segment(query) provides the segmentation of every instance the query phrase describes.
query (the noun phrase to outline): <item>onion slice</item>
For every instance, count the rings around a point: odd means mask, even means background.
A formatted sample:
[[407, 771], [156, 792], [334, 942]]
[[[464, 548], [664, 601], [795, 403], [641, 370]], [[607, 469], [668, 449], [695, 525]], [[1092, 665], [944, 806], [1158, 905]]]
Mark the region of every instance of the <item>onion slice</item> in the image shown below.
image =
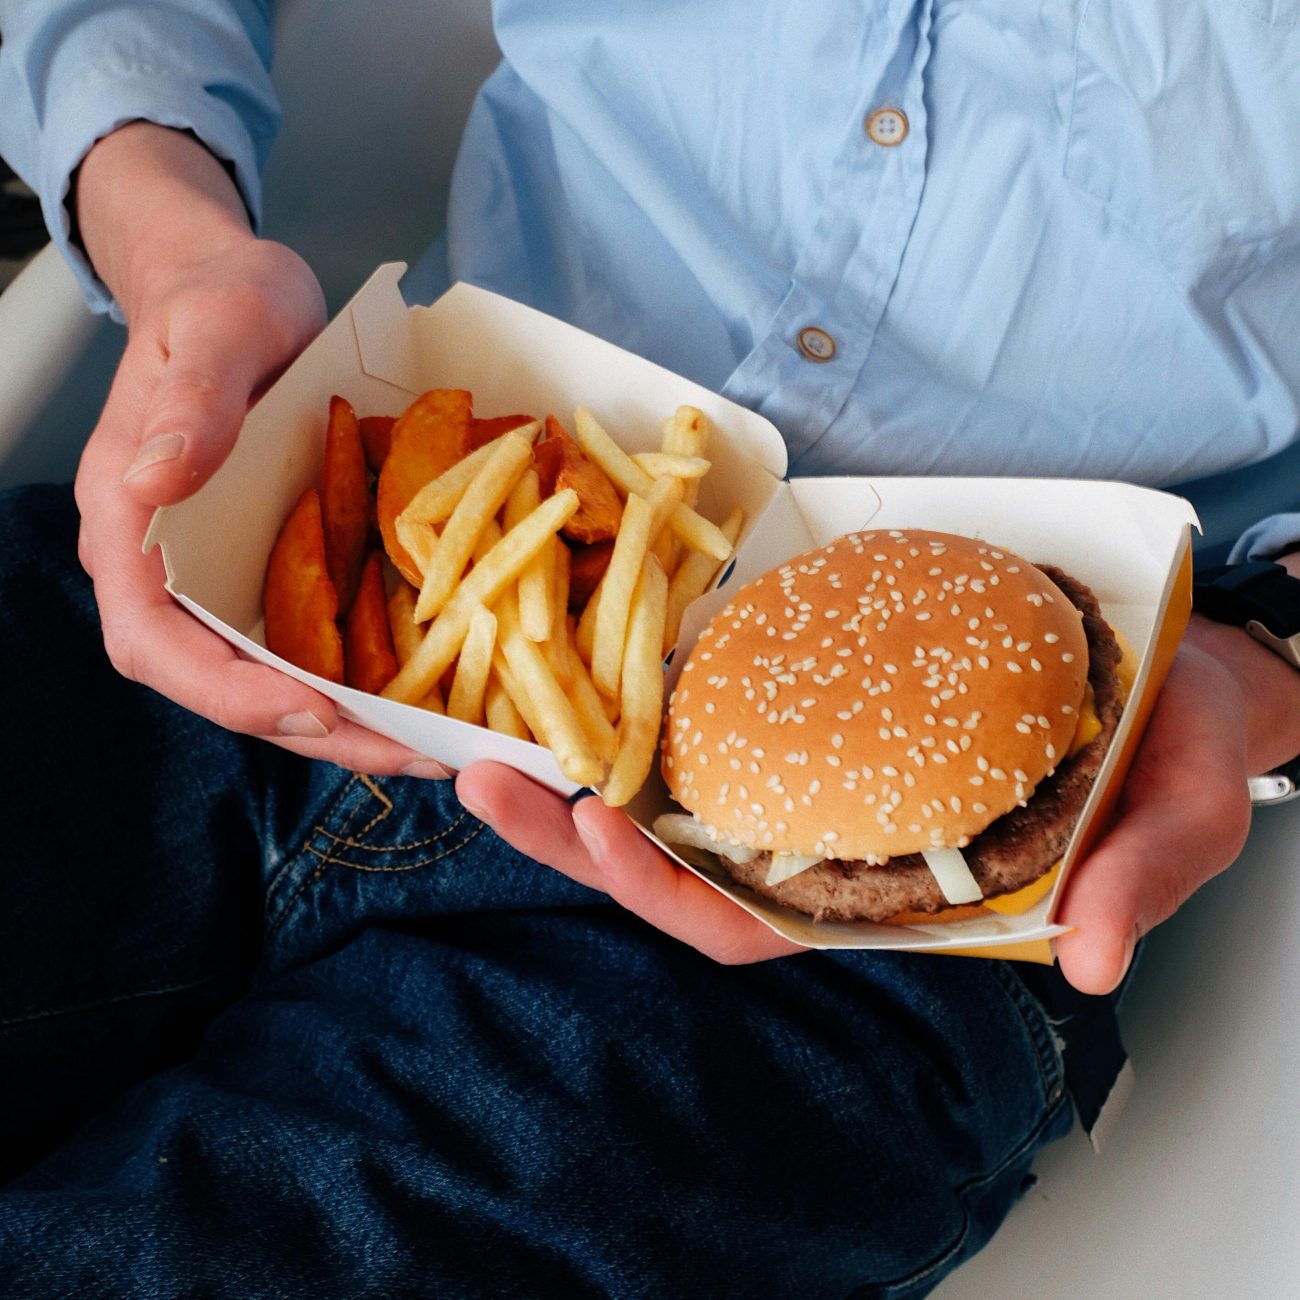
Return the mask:
[[933, 875], [947, 903], [954, 905], [981, 902], [983, 895], [960, 850], [955, 848], [941, 848], [922, 851], [922, 856]]

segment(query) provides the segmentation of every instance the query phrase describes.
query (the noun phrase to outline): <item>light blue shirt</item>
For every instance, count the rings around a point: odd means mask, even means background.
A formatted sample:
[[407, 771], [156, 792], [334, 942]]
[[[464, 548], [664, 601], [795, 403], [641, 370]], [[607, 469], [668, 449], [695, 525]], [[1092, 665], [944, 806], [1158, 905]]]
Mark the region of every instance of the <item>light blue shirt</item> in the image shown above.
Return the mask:
[[[1122, 479], [1184, 489], [1201, 509], [1210, 542], [1223, 542], [1260, 517], [1300, 506], [1300, 0], [713, 0], [497, 0], [496, 31], [505, 59], [475, 103], [454, 179], [442, 276], [473, 281], [545, 309], [717, 389], [771, 418], [789, 443], [792, 473], [1067, 475]], [[232, 169], [256, 215], [257, 171], [276, 124], [263, 5], [184, 0], [168, 5], [0, 1], [0, 149], [39, 192], [64, 247], [66, 180], [94, 139], [133, 116], [193, 129]], [[1271, 519], [1248, 538], [1258, 552], [1300, 539], [1300, 515]], [[91, 300], [107, 306], [102, 289], [73, 253]]]

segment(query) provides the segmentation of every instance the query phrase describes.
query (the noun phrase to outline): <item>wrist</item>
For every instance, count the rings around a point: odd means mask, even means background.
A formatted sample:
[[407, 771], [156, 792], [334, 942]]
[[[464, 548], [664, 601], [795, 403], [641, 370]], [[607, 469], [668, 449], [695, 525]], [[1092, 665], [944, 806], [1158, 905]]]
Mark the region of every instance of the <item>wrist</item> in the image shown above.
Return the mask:
[[84, 158], [76, 177], [76, 200], [80, 231], [89, 259], [131, 323], [142, 308], [178, 272], [238, 244], [255, 239], [240, 193], [223, 165], [192, 135], [146, 122], [132, 122], [101, 138]]

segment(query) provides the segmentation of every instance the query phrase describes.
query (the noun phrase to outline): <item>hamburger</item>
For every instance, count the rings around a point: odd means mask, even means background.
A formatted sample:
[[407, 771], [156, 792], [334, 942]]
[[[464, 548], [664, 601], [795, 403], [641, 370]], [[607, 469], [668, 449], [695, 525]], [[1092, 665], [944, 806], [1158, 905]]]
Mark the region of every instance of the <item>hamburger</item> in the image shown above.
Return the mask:
[[922, 920], [1026, 891], [1059, 863], [1104, 758], [1123, 707], [1119, 645], [1088, 587], [1055, 567], [1034, 564], [997, 545], [940, 532], [911, 529], [852, 533], [794, 558], [743, 587], [709, 624], [688, 656], [667, 709], [661, 767], [671, 795], [686, 810], [657, 820], [659, 838], [690, 855], [706, 851], [743, 886], [818, 920]]

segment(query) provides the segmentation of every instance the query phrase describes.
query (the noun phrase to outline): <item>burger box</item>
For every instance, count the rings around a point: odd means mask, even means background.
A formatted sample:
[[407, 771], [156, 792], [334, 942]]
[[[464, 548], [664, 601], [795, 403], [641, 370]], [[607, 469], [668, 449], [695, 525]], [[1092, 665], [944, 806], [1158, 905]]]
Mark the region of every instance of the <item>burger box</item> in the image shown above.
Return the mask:
[[[903, 926], [813, 921], [732, 884], [721, 870], [682, 863], [775, 930], [806, 947], [914, 950], [1052, 961], [1053, 914], [1063, 881], [1105, 821], [1190, 611], [1192, 507], [1179, 497], [1126, 484], [1078, 480], [906, 477], [787, 478], [785, 444], [771, 423], [713, 392], [564, 323], [481, 289], [459, 283], [430, 307], [407, 307], [400, 294], [401, 264], [384, 264], [248, 415], [236, 448], [216, 475], [192, 498], [156, 513], [144, 546], [161, 545], [169, 590], [181, 604], [247, 655], [305, 681], [337, 701], [341, 714], [459, 769], [477, 758], [499, 759], [564, 795], [575, 790], [543, 747], [322, 680], [269, 653], [263, 643], [261, 593], [267, 557], [283, 520], [302, 491], [319, 482], [328, 398], [340, 393], [363, 415], [398, 415], [417, 394], [438, 386], [470, 389], [476, 414], [553, 413], [568, 421], [576, 405], [588, 408], [628, 451], [657, 449], [663, 420], [682, 404], [697, 406], [715, 425], [699, 506], [716, 521], [738, 503], [746, 520], [734, 557], [715, 588], [691, 606], [667, 669], [668, 689], [701, 628], [739, 585], [809, 548], [862, 528], [923, 527], [977, 536], [1037, 561], [1058, 565], [1089, 585], [1141, 663], [1123, 719], [1050, 894], [1022, 915], [991, 914], [966, 921]], [[674, 808], [656, 771], [628, 811], [647, 835], [656, 816]]]

